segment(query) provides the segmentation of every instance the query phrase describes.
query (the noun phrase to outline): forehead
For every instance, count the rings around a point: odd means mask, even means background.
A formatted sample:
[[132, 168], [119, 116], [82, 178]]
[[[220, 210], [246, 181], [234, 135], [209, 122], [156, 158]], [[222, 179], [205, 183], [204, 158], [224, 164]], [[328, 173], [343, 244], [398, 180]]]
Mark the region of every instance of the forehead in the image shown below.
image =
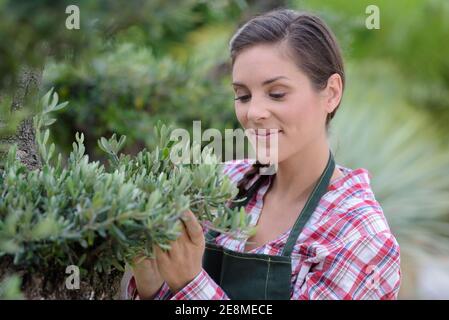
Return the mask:
[[246, 48], [237, 55], [232, 70], [232, 76], [233, 80], [247, 84], [258, 82], [271, 78], [274, 76], [285, 76], [291, 79], [301, 77], [302, 73], [293, 60], [287, 53], [286, 45], [276, 44], [260, 44]]

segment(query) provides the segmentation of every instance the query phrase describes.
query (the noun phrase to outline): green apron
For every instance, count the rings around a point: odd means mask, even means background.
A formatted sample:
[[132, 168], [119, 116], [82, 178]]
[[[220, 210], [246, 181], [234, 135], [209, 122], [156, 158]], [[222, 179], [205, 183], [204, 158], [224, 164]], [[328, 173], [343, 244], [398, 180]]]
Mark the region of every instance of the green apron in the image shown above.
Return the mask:
[[[216, 245], [215, 238], [220, 234], [211, 230], [206, 236], [206, 247], [203, 259], [203, 268], [209, 275], [224, 291], [230, 299], [255, 300], [289, 300], [291, 295], [291, 275], [292, 269], [291, 254], [300, 233], [318, 205], [321, 198], [326, 192], [335, 167], [335, 163], [331, 152], [329, 152], [329, 159], [325, 169], [291, 230], [284, 249], [280, 255], [257, 254], [233, 251]], [[261, 176], [248, 191], [245, 201], [239, 203], [239, 206], [246, 206], [256, 192], [263, 180]]]

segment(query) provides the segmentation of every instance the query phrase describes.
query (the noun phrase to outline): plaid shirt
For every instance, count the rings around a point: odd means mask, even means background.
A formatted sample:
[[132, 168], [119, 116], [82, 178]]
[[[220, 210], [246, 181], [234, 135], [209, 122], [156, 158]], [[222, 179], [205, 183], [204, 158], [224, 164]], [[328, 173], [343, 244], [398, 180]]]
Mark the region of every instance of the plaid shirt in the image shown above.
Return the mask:
[[[397, 299], [401, 278], [400, 263], [400, 248], [390, 229], [379, 204], [376, 200], [369, 184], [371, 176], [367, 170], [362, 168], [353, 170], [337, 165], [344, 175], [331, 181], [327, 192], [321, 199], [318, 206], [298, 238], [292, 253], [291, 292], [291, 299]], [[185, 299], [216, 300], [229, 299], [226, 294], [203, 269], [193, 280], [173, 295], [165, 282], [153, 299], [164, 299], [181, 300]], [[272, 255], [280, 255], [289, 235], [290, 229], [276, 239], [248, 252]], [[270, 184], [266, 182], [258, 191], [256, 195], [245, 208], [251, 219], [252, 225], [256, 225], [262, 208], [262, 199]], [[237, 160], [226, 163], [224, 171], [236, 184], [251, 166], [250, 160]], [[222, 234], [215, 239], [218, 245], [239, 252], [244, 252], [245, 242]], [[139, 299], [133, 276], [128, 285], [128, 298]], [[250, 183], [255, 182], [256, 176]]]

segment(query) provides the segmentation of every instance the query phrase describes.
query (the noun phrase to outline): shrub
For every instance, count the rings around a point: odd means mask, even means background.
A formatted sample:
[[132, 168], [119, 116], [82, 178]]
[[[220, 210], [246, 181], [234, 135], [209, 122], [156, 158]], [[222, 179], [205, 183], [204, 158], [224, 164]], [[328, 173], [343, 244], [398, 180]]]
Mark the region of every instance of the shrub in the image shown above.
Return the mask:
[[[98, 143], [101, 149], [109, 155], [110, 159], [107, 167], [97, 161], [91, 162], [85, 152], [83, 134], [76, 134], [76, 141], [64, 167], [61, 155], [54, 157], [54, 144], [48, 145], [49, 129], [45, 127], [54, 123], [51, 113], [64, 107], [66, 103], [58, 104], [58, 95], [49, 91], [42, 99], [39, 114], [35, 116], [36, 137], [43, 165], [41, 169], [30, 171], [16, 159], [16, 147], [12, 145], [0, 174], [0, 261], [3, 271], [11, 268], [19, 270], [25, 277], [23, 286], [27, 287], [27, 276], [38, 274], [44, 278], [70, 265], [76, 265], [83, 269], [83, 273], [95, 277], [103, 273], [110, 274], [115, 270], [123, 271], [123, 264], [139, 254], [151, 257], [154, 243], [169, 251], [171, 241], [175, 240], [180, 233], [180, 215], [189, 208], [195, 213], [199, 220], [211, 228], [236, 235], [250, 231], [248, 217], [243, 210], [230, 209], [224, 204], [237, 195], [237, 188], [222, 171], [222, 167], [208, 149], [200, 150], [199, 146], [191, 146], [192, 156], [200, 153], [205, 163], [176, 165], [169, 158], [175, 142], [169, 139], [170, 129], [160, 123], [155, 128], [158, 145], [153, 151], [142, 150], [135, 156], [118, 154], [125, 142], [125, 137], [116, 138], [115, 134], [109, 139], [101, 138]], [[61, 281], [60, 277], [49, 280], [51, 293], [57, 295], [59, 291], [55, 290], [55, 281]], [[113, 292], [100, 292], [110, 296]], [[108, 285], [103, 290], [112, 290]]]

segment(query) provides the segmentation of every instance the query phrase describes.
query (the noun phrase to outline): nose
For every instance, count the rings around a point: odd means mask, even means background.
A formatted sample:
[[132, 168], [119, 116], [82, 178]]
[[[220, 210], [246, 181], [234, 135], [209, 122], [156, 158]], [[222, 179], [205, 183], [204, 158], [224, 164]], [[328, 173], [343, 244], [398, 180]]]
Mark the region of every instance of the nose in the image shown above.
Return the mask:
[[247, 116], [248, 120], [253, 122], [255, 123], [260, 122], [269, 118], [271, 114], [267, 105], [263, 103], [262, 99], [254, 99], [254, 96], [249, 103], [249, 106], [247, 112]]

